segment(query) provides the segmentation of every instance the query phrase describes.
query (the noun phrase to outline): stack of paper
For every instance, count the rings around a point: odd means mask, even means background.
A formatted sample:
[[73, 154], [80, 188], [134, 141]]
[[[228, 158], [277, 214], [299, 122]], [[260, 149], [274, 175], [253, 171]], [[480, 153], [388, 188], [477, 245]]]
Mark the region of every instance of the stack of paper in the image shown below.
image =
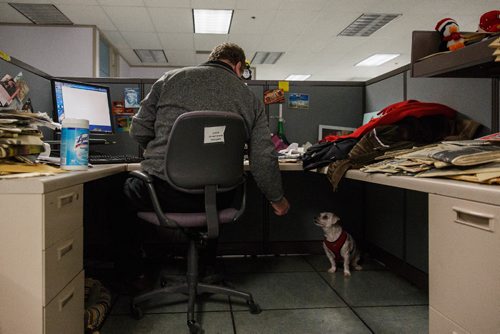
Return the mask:
[[495, 58], [495, 62], [500, 62], [500, 37], [496, 39], [491, 43], [490, 42], [489, 47], [495, 49], [493, 53], [493, 55]]
[[402, 152], [391, 156], [387, 156], [387, 159], [363, 167], [359, 170], [369, 173], [379, 172], [394, 175], [405, 175], [425, 178], [432, 177], [444, 177], [467, 181], [492, 184], [500, 184], [500, 146], [494, 145], [490, 142], [486, 140], [465, 140], [463, 141], [450, 141]]

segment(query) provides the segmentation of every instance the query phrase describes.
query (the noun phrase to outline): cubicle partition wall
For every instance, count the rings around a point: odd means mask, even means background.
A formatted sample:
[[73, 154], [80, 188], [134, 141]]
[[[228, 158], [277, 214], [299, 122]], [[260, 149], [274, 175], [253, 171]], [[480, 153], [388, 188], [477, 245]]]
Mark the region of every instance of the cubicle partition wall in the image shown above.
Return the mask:
[[[34, 111], [47, 113], [48, 115], [52, 117], [53, 105], [51, 91], [50, 76], [47, 74], [25, 63], [14, 58], [10, 61], [0, 60], [0, 78], [7, 74], [14, 77], [20, 73], [22, 73], [23, 78], [27, 83], [29, 87], [28, 97], [30, 98]], [[53, 138], [53, 130], [42, 128], [45, 140]]]

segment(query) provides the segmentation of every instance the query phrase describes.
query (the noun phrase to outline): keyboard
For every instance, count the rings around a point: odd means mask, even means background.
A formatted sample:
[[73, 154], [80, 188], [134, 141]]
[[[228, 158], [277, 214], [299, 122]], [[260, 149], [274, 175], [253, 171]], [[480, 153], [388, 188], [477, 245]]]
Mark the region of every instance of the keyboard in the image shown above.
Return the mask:
[[138, 156], [130, 155], [118, 155], [104, 154], [100, 154], [98, 155], [89, 155], [89, 163], [92, 164], [106, 164], [129, 163], [138, 163], [145, 159]]

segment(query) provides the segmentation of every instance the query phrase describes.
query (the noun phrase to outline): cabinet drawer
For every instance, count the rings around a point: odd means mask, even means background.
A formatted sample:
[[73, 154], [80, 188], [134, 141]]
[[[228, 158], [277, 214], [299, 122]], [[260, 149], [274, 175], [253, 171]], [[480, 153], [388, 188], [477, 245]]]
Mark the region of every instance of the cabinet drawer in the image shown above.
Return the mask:
[[83, 185], [78, 185], [49, 193], [44, 196], [44, 241], [43, 250], [51, 246], [56, 242], [66, 236], [77, 228], [83, 225]]
[[500, 207], [492, 205], [429, 194], [429, 302], [432, 307], [471, 333], [496, 334], [500, 332], [500, 256]]
[[429, 320], [430, 324], [429, 329], [429, 334], [469, 334], [469, 333], [452, 321], [444, 316], [440, 313], [431, 307], [429, 309]]
[[84, 334], [84, 273], [82, 270], [79, 275], [64, 288], [44, 309], [44, 334], [60, 334], [65, 333]]
[[43, 252], [44, 260], [44, 283], [45, 281], [44, 305], [50, 302], [61, 289], [83, 269], [83, 227], [81, 227]]

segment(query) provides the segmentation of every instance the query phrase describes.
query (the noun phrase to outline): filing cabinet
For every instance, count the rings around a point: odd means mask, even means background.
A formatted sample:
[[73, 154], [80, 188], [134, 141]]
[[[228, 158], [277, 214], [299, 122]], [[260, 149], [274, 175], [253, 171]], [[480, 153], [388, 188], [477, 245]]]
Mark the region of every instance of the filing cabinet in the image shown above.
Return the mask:
[[465, 333], [496, 334], [500, 333], [500, 247], [500, 206], [438, 195], [429, 194], [429, 281], [430, 333], [442, 334], [449, 333]]
[[84, 308], [83, 233], [83, 185], [79, 184], [43, 194], [32, 193], [24, 194], [0, 194], [1, 210], [0, 226], [2, 233], [0, 237], [0, 268], [6, 268], [0, 272], [0, 294], [5, 302], [0, 303], [0, 333], [38, 334], [83, 333]]

